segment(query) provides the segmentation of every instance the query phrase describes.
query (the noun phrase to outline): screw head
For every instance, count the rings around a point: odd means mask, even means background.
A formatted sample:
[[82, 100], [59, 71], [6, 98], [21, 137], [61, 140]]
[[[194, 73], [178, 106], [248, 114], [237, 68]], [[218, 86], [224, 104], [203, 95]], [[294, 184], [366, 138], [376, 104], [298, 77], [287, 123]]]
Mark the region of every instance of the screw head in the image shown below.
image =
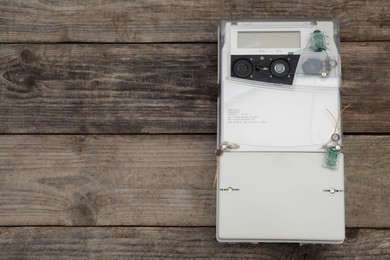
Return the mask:
[[340, 140], [340, 135], [338, 134], [333, 134], [331, 137], [333, 141], [337, 141]]

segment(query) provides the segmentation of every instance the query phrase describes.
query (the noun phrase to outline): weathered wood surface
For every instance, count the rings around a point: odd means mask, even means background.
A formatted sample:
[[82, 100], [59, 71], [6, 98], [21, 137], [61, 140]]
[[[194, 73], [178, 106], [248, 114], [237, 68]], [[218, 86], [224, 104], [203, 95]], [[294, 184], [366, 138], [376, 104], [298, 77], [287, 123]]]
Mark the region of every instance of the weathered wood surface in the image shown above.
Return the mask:
[[386, 0], [361, 1], [349, 0], [342, 1], [336, 0], [323, 1], [317, 0], [284, 1], [280, 0], [243, 0], [238, 2], [231, 0], [204, 0], [170, 1], [150, 0], [146, 2], [142, 0], [132, 1], [99, 1], [87, 0], [83, 1], [25, 0], [15, 0], [11, 1], [1, 0], [0, 5], [0, 42], [116, 42], [209, 42], [216, 41], [217, 24], [221, 19], [244, 18], [335, 18], [339, 19], [342, 30], [341, 38], [345, 41], [367, 41], [390, 40], [390, 2]]
[[[0, 133], [212, 133], [216, 133], [217, 63], [217, 44], [143, 44], [121, 45], [78, 44], [3, 45], [0, 49]], [[353, 105], [345, 114], [344, 133], [390, 133], [390, 74], [387, 70], [390, 66], [390, 50], [387, 42], [373, 42], [371, 43], [342, 43], [341, 48], [343, 60], [343, 103]]]
[[[390, 0], [334, 0], [327, 1], [313, 0], [242, 0], [128, 1], [122, 0], [84, 1], [30, 0], [0, 0], [0, 227], [0, 259], [85, 259], [204, 258], [227, 259], [334, 259], [343, 258], [388, 259], [390, 254], [390, 136], [368, 134], [390, 134]], [[231, 245], [216, 243], [215, 236], [215, 194], [212, 188], [215, 165], [213, 154], [216, 128], [217, 64], [216, 28], [221, 18], [336, 18], [340, 20], [343, 81], [343, 103], [353, 105], [345, 114], [344, 132], [358, 135], [345, 135], [346, 226], [364, 229], [348, 229], [345, 244], [334, 246], [300, 246], [293, 244]], [[164, 134], [160, 135], [114, 135], [125, 134]], [[18, 135], [28, 133], [39, 135]]]
[[[1, 135], [0, 140], [0, 225], [91, 225], [194, 226], [215, 226], [215, 193], [212, 186], [215, 169], [213, 150], [215, 146], [215, 135], [186, 135], [116, 136], [106, 135], [100, 136], [42, 135]], [[346, 212], [346, 226], [351, 227], [390, 227], [390, 180], [389, 176], [390, 162], [390, 138], [386, 136], [353, 136], [345, 136]]]
[[11, 259], [116, 259], [138, 259], [153, 258], [176, 259], [265, 259], [335, 259], [359, 257], [366, 259], [388, 259], [390, 252], [390, 230], [354, 229], [347, 230], [347, 239], [342, 245], [308, 245], [300, 246], [296, 244], [260, 244], [256, 245], [246, 244], [220, 244], [215, 239], [215, 229], [206, 227], [188, 228], [107, 227], [99, 228], [41, 227], [15, 227], [13, 228], [0, 228], [0, 258]]
[[180, 132], [193, 133], [216, 132], [217, 65], [217, 48], [215, 44], [180, 45], [176, 44], [160, 45], [90, 45], [0, 45], [0, 122], [0, 132], [7, 133], [172, 133]]

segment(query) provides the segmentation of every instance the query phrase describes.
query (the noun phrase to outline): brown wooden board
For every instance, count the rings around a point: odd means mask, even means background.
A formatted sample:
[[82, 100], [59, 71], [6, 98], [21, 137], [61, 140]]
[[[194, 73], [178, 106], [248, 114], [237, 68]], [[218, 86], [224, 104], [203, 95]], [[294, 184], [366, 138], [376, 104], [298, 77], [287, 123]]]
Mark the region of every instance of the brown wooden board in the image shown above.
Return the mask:
[[[390, 259], [390, 72], [390, 0], [359, 1], [353, 0], [297, 0], [293, 1], [271, 0], [224, 0], [144, 1], [106, 0], [102, 1], [0, 0], [0, 259], [192, 259], [201, 258], [224, 259], [343, 259], [348, 258], [371, 259]], [[343, 89], [343, 104], [353, 105], [344, 113], [345, 151], [345, 191], [347, 238], [343, 245], [245, 244], [222, 244], [215, 241], [215, 193], [212, 186], [215, 169], [217, 77], [217, 27], [220, 20], [232, 18], [338, 18], [340, 25]]]
[[[216, 100], [218, 91], [217, 82], [217, 44], [135, 44], [129, 45], [87, 44], [11, 45], [0, 45], [0, 133], [133, 133], [215, 133], [217, 120]], [[348, 133], [390, 133], [390, 94], [389, 84], [390, 50], [387, 42], [357, 43], [342, 43], [341, 47], [343, 66], [343, 104], [351, 103], [352, 107], [345, 112], [344, 131]]]
[[210, 227], [184, 228], [110, 227], [99, 228], [95, 227], [76, 228], [62, 227], [20, 227], [6, 228], [2, 227], [0, 231], [0, 258], [9, 259], [119, 259], [139, 259], [152, 258], [175, 259], [267, 259], [334, 259], [360, 257], [366, 259], [388, 259], [390, 252], [389, 246], [390, 240], [390, 230], [356, 229], [346, 230], [346, 241], [340, 245], [308, 245], [300, 246], [296, 244], [226, 244], [218, 243], [215, 239], [215, 229]]
[[341, 40], [346, 41], [371, 41], [390, 40], [390, 2], [386, 0], [358, 1], [352, 0], [331, 0], [327, 1], [319, 0], [284, 1], [280, 0], [245, 0], [237, 2], [232, 0], [207, 0], [167, 1], [151, 0], [146, 2], [141, 0], [133, 1], [115, 1], [111, 0], [101, 1], [61, 1], [15, 0], [0, 2], [0, 42], [6, 43], [47, 42], [215, 42], [218, 22], [222, 19], [241, 18], [263, 19], [270, 18], [284, 19], [289, 18], [338, 18], [341, 26]]
[[[185, 226], [215, 226], [215, 193], [212, 187], [215, 170], [215, 159], [213, 152], [216, 144], [214, 135], [185, 135], [117, 136], [105, 135], [101, 136], [41, 135], [1, 135], [0, 140], [0, 226], [33, 225], [66, 225], [70, 226], [99, 225]], [[346, 214], [346, 226], [390, 228], [390, 192], [389, 188], [390, 150], [390, 136], [356, 136], [345, 136]], [[329, 213], [324, 209], [325, 214]]]

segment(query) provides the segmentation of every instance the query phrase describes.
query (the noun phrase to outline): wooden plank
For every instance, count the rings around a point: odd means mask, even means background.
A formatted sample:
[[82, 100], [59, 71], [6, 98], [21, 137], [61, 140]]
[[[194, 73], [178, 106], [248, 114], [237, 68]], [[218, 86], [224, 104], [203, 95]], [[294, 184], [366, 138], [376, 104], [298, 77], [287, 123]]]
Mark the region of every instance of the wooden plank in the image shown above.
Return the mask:
[[[0, 73], [2, 81], [0, 85], [0, 132], [7, 133], [165, 133], [185, 132], [194, 133], [215, 132], [216, 127], [217, 65], [216, 61], [217, 49], [215, 44], [209, 45], [83, 45], [1, 45], [0, 52]], [[210, 54], [210, 58], [205, 59], [205, 54]]]
[[[216, 133], [217, 63], [217, 46], [213, 44], [149, 44], [117, 45], [81, 44], [50, 45], [0, 45], [0, 133], [200, 133]], [[343, 98], [345, 104], [351, 103], [352, 107], [345, 113], [344, 131], [348, 133], [390, 133], [390, 103], [389, 88], [390, 74], [386, 71], [390, 66], [390, 50], [386, 41], [373, 43], [342, 43], [344, 89]]]
[[[377, 132], [390, 133], [390, 82], [385, 75], [389, 75], [390, 64], [386, 60], [390, 60], [390, 54], [389, 43], [378, 44], [362, 43], [357, 43], [350, 46], [350, 51], [346, 45], [342, 45], [341, 53], [343, 65], [342, 64], [343, 94], [342, 96], [344, 104], [351, 103], [353, 107], [349, 111], [346, 111], [344, 125], [344, 130], [348, 132], [355, 132], [364, 133]], [[357, 57], [363, 55], [363, 59]]]
[[6, 43], [35, 42], [207, 42], [216, 41], [217, 24], [221, 19], [242, 18], [257, 18], [261, 19], [270, 18], [336, 18], [340, 20], [342, 41], [371, 41], [390, 40], [390, 3], [386, 0], [358, 1], [352, 0], [341, 1], [337, 0], [324, 1], [318, 0], [305, 0], [289, 2], [281, 0], [243, 0], [238, 3], [231, 0], [218, 0], [210, 1], [206, 0], [168, 1], [150, 0], [146, 2], [141, 0], [133, 1], [74, 1], [70, 3], [63, 1], [15, 0], [2, 2], [0, 9], [0, 42]]
[[[390, 225], [390, 168], [390, 135], [386, 136], [366, 136], [362, 138], [359, 136], [347, 136], [345, 146], [346, 146], [345, 159], [345, 187], [346, 193], [345, 197], [346, 211], [346, 221], [347, 225], [357, 227], [389, 227]], [[378, 217], [380, 216], [384, 217], [383, 223]], [[382, 216], [382, 206], [385, 212]], [[370, 212], [365, 212], [369, 208]], [[367, 153], [373, 153], [370, 155]]]
[[[188, 135], [117, 136], [105, 135], [101, 136], [1, 135], [0, 140], [0, 225], [69, 225], [98, 225], [187, 226], [215, 226], [215, 193], [212, 186], [215, 169], [215, 158], [212, 152], [216, 146], [214, 135]], [[389, 172], [390, 166], [390, 136], [345, 136], [346, 158], [346, 226], [351, 227], [390, 227], [390, 192], [388, 188], [390, 184]]]
[[48, 227], [20, 227], [6, 228], [2, 227], [0, 231], [0, 258], [13, 259], [77, 259], [124, 259], [158, 258], [169, 259], [198, 259], [202, 258], [213, 259], [271, 259], [322, 259], [326, 258], [337, 259], [343, 258], [388, 259], [390, 252], [390, 230], [354, 229], [347, 230], [347, 239], [342, 245], [308, 245], [265, 243], [256, 245], [248, 244], [220, 244], [215, 239], [215, 229], [206, 227], [200, 228], [153, 228], [131, 227], [80, 228]]

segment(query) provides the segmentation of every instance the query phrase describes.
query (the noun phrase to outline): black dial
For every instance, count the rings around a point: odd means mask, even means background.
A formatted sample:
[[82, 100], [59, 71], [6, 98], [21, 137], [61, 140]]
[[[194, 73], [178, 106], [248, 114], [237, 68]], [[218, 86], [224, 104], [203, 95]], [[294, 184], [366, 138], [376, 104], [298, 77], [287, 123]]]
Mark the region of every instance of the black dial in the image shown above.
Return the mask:
[[251, 62], [246, 59], [238, 59], [233, 65], [233, 71], [234, 75], [241, 78], [245, 78], [252, 74], [253, 67]]

